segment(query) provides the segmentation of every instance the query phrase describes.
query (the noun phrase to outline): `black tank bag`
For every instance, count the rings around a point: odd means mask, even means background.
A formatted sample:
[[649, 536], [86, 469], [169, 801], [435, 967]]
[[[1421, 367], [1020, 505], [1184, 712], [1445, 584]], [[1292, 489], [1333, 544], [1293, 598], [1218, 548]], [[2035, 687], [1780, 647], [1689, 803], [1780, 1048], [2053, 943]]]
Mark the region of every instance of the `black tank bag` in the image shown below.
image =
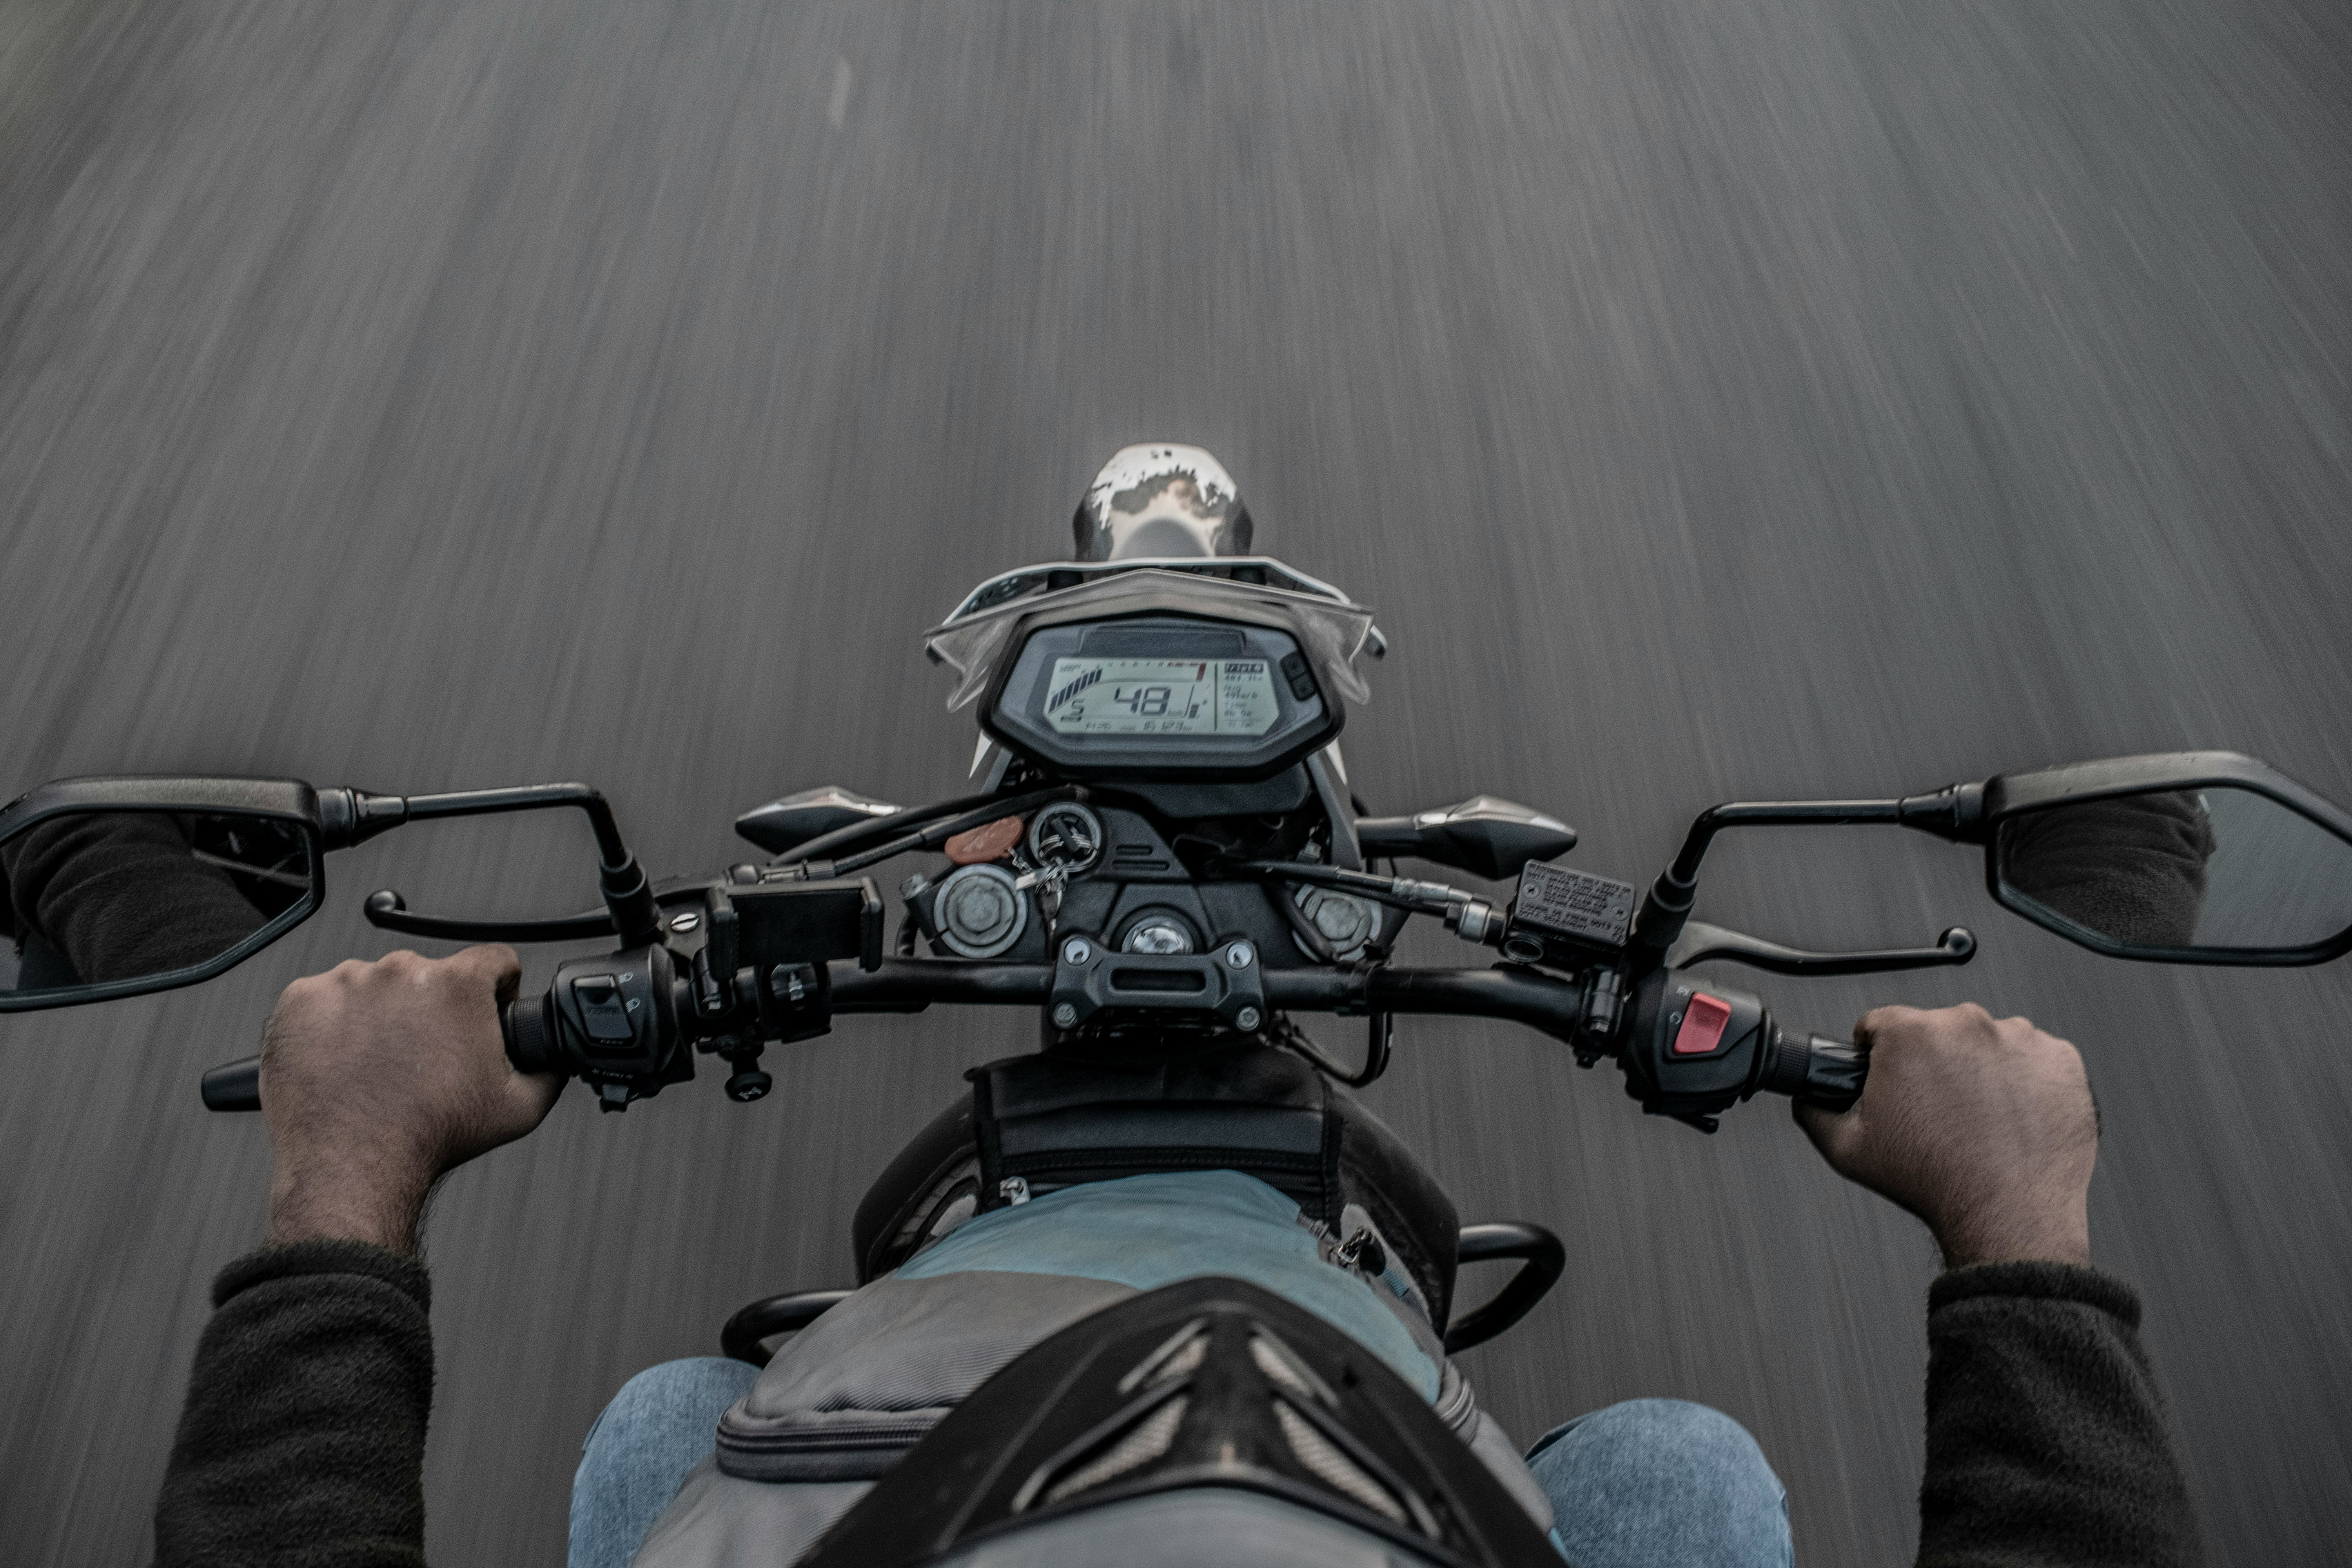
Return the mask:
[[941, 1114], [899, 1154], [861, 1203], [852, 1228], [862, 1283], [888, 1271], [963, 1217], [1079, 1184], [1174, 1171], [1230, 1169], [1259, 1178], [1297, 1201], [1303, 1212], [1341, 1236], [1349, 1205], [1360, 1209], [1428, 1302], [1435, 1327], [1446, 1323], [1456, 1263], [1459, 1216], [1444, 1192], [1379, 1119], [1297, 1056], [1243, 1042], [1168, 1056], [1047, 1054], [1013, 1058], [971, 1070], [971, 1100]]
[[1238, 1279], [1202, 1279], [1163, 1288], [1096, 1312], [1045, 1340], [982, 1384], [835, 1523], [803, 1561], [807, 1568], [904, 1568], [967, 1555], [1017, 1531], [1052, 1531], [1085, 1512], [1175, 1491], [1237, 1489], [1274, 1498], [1402, 1549], [1381, 1556], [1454, 1568], [1558, 1568], [1559, 1558], [1515, 1498], [1408, 1384], [1345, 1334], [1282, 1298]]

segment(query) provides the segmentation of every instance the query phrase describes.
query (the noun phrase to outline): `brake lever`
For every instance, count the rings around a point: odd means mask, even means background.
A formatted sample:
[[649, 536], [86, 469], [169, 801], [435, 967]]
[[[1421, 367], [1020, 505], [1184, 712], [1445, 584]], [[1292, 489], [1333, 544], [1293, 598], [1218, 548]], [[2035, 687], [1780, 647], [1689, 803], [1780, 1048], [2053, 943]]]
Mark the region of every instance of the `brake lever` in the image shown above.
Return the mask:
[[1976, 954], [1977, 942], [1969, 929], [1958, 925], [1946, 930], [1933, 947], [1850, 952], [1817, 952], [1795, 949], [1703, 922], [1689, 921], [1667, 953], [1664, 966], [1674, 970], [1713, 960], [1730, 961], [1775, 973], [1811, 976], [1830, 976], [1889, 972], [1967, 963]]

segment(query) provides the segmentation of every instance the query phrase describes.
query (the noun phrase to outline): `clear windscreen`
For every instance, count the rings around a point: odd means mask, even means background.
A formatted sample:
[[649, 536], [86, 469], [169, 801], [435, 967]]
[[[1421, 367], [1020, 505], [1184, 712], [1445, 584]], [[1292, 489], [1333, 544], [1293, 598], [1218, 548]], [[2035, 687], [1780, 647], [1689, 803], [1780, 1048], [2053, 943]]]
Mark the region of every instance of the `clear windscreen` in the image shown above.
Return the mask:
[[[1100, 608], [1108, 615], [1156, 601], [1213, 616], [1221, 605], [1277, 610], [1338, 695], [1357, 704], [1369, 700], [1370, 691], [1353, 663], [1373, 631], [1369, 608], [1321, 595], [1194, 574], [1178, 569], [1144, 568], [1123, 571], [1055, 592], [1026, 594], [989, 608], [966, 611], [926, 635], [926, 651], [959, 675], [946, 705], [951, 711], [968, 705], [984, 692], [1002, 661], [1012, 655], [1014, 626], [1032, 612]], [[1192, 697], [1185, 697], [1183, 722], [1201, 722], [1201, 715], [1232, 715], [1236, 724], [1249, 722], [1250, 703], [1224, 704], [1222, 678], [1217, 697], [1206, 699], [1199, 715], [1192, 712]], [[1256, 729], [1088, 731], [1097, 733], [1263, 733], [1271, 721], [1272, 683], [1266, 678], [1265, 697], [1270, 714]], [[1169, 712], [1141, 713], [1139, 705], [1159, 700], [1144, 696], [1129, 719], [1166, 721], [1177, 716]], [[1107, 660], [1067, 661], [1103, 665], [1160, 661]], [[1171, 679], [1169, 703], [1177, 702]]]

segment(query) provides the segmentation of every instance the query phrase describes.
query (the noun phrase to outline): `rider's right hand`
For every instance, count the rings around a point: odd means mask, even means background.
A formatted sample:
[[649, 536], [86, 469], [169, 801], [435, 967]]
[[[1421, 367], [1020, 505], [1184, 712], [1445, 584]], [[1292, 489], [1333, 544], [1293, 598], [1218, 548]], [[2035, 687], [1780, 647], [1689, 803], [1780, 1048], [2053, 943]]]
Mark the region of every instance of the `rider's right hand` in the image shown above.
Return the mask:
[[2018, 1017], [1999, 1020], [1970, 1004], [1935, 1011], [1886, 1006], [1862, 1017], [1854, 1038], [1868, 1052], [1870, 1069], [1861, 1099], [1843, 1114], [1797, 1103], [1797, 1119], [1833, 1169], [1907, 1209], [1929, 1225], [1950, 1268], [2011, 1260], [2089, 1261], [2086, 1197], [2096, 1153], [2099, 1125], [2084, 1068], [2075, 1047]]

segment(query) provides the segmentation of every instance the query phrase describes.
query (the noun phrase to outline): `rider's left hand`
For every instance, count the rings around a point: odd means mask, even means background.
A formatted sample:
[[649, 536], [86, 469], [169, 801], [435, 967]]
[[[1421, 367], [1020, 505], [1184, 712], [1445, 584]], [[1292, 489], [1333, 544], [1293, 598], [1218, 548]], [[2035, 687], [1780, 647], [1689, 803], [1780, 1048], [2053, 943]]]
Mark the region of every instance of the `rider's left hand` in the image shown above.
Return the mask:
[[496, 944], [470, 948], [442, 961], [399, 951], [373, 963], [350, 962], [289, 985], [272, 1014], [264, 1038], [259, 1091], [274, 1152], [270, 1240], [277, 1242], [330, 1238], [359, 1239], [403, 1252], [414, 1251], [424, 1203], [434, 1183], [448, 1170], [535, 1129], [563, 1087], [562, 1076], [518, 1074], [505, 1056], [497, 1007], [514, 995], [521, 973], [513, 950]]

